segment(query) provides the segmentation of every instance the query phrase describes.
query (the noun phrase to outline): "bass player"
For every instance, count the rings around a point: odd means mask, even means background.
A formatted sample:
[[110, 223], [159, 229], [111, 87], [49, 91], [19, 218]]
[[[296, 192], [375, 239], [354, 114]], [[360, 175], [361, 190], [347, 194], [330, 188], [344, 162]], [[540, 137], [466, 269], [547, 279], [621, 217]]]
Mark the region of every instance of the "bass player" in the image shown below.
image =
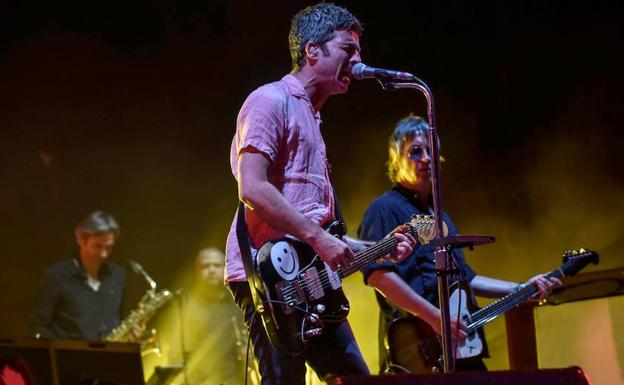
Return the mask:
[[[388, 143], [388, 176], [394, 186], [370, 204], [358, 230], [358, 236], [363, 240], [376, 241], [384, 237], [388, 232], [414, 215], [432, 213], [430, 158], [427, 121], [411, 114], [397, 123]], [[389, 323], [398, 317], [409, 315], [417, 317], [426, 323], [436, 334], [441, 335], [440, 311], [438, 307], [437, 282], [432, 248], [425, 246], [416, 248], [412, 254], [400, 263], [373, 263], [364, 269], [365, 283], [375, 288], [377, 300], [380, 307], [379, 334], [380, 373], [393, 372], [384, 341]], [[474, 294], [490, 298], [502, 297], [521, 287], [519, 283], [496, 279], [476, 274], [466, 262], [460, 248], [451, 252], [460, 274], [460, 280], [467, 283]], [[482, 358], [488, 355], [485, 342], [481, 354], [471, 358], [456, 360], [456, 370], [487, 370]], [[530, 279], [526, 284], [534, 285], [539, 291], [540, 298], [547, 296], [552, 288], [562, 283], [556, 278], [548, 279], [542, 273]], [[466, 338], [466, 325], [462, 320], [451, 319], [452, 336], [461, 342]], [[444, 212], [444, 221], [451, 235], [457, 234], [457, 230], [449, 216]], [[481, 339], [485, 341], [481, 330]]]

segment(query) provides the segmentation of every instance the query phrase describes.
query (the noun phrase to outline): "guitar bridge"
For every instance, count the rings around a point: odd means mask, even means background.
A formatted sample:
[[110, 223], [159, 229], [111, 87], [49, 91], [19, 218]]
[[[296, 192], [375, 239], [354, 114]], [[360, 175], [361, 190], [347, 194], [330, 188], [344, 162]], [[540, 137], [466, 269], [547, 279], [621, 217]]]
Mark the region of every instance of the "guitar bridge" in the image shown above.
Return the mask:
[[291, 281], [282, 281], [278, 282], [275, 286], [278, 299], [282, 302], [282, 307], [285, 314], [289, 314], [294, 312], [296, 305], [301, 303], [305, 301], [305, 295], [297, 280]]
[[300, 275], [300, 279], [305, 287], [305, 291], [309, 300], [312, 301], [317, 300], [321, 298], [325, 295], [321, 280], [320, 279], [318, 271], [315, 267], [310, 267], [302, 272]]

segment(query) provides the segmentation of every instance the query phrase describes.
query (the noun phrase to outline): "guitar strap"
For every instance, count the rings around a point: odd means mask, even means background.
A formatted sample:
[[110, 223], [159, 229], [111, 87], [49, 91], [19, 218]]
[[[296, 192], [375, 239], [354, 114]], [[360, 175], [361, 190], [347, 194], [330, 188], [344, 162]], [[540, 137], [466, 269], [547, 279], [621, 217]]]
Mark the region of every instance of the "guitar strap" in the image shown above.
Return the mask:
[[340, 209], [340, 207], [335, 191], [333, 184], [331, 185], [334, 203], [334, 220], [341, 222], [343, 225], [343, 233], [346, 234], [346, 225]]
[[245, 219], [245, 206], [243, 202], [239, 200], [239, 205], [237, 213], [237, 220], [236, 231], [239, 248], [244, 268], [248, 281], [253, 301], [253, 303], [257, 306], [262, 303], [255, 288], [255, 279], [253, 258], [251, 254], [250, 241]]

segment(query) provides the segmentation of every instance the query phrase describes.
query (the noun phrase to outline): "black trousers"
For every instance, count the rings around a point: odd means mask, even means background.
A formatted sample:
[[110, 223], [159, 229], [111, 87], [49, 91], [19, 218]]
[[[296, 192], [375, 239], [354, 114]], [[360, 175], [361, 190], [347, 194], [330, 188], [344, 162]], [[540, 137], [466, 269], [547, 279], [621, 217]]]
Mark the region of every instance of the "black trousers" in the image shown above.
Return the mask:
[[229, 282], [228, 286], [239, 308], [243, 311], [245, 322], [248, 328], [255, 358], [258, 363], [262, 385], [305, 385], [306, 361], [321, 379], [330, 374], [343, 375], [370, 374], [369, 370], [358, 347], [348, 322], [344, 321], [336, 325], [327, 328], [322, 335], [314, 338], [304, 353], [297, 356], [291, 356], [279, 353], [270, 342], [259, 314], [255, 315], [255, 310], [248, 282]]

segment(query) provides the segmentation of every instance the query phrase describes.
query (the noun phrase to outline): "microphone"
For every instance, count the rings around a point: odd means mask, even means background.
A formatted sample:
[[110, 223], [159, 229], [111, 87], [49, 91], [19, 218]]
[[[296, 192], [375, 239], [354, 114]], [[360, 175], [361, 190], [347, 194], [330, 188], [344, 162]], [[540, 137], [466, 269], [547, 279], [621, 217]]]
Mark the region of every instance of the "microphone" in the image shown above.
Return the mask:
[[151, 289], [155, 290], [157, 286], [157, 284], [143, 268], [139, 263], [133, 260], [130, 260], [129, 262], [131, 266], [134, 271], [142, 276], [147, 282], [151, 288]]
[[351, 72], [353, 77], [359, 80], [367, 78], [382, 80], [405, 80], [407, 81], [415, 79], [415, 76], [407, 72], [403, 72], [391, 70], [377, 68], [368, 66], [362, 63], [356, 63], [352, 68]]

